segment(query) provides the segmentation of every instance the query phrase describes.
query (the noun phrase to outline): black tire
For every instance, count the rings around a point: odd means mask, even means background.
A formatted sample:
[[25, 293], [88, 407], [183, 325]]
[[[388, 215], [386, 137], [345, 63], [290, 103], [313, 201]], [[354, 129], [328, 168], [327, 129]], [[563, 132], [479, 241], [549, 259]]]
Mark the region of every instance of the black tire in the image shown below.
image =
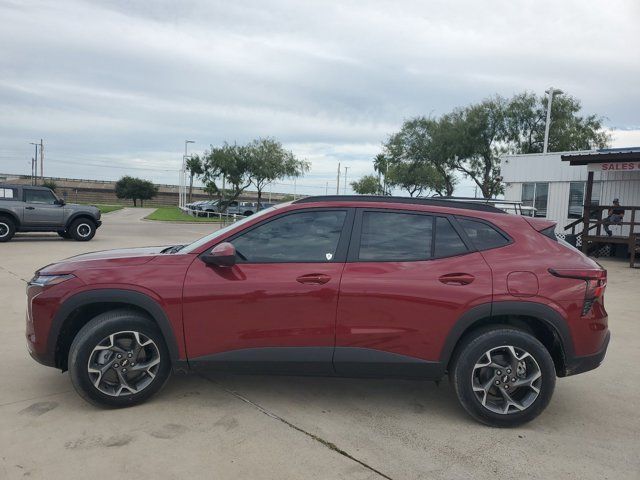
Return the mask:
[[65, 231], [57, 231], [57, 233], [61, 238], [66, 239], [70, 239], [69, 233]]
[[[554, 363], [549, 353], [542, 343], [530, 334], [514, 328], [497, 326], [476, 331], [458, 347], [450, 371], [450, 379], [461, 405], [475, 419], [487, 425], [495, 427], [512, 427], [521, 425], [534, 419], [546, 408], [550, 401], [555, 387], [556, 375]], [[515, 364], [508, 361], [510, 351], [516, 352], [515, 361], [518, 366], [518, 373], [513, 372], [511, 367], [508, 375], [506, 369]], [[491, 365], [484, 367], [483, 364], [493, 359], [496, 364], [505, 366], [504, 371]], [[536, 367], [541, 376], [531, 383], [529, 379], [536, 376]], [[518, 406], [506, 400], [507, 396], [517, 401]], [[477, 388], [489, 385], [487, 389], [474, 390], [474, 381]], [[507, 414], [494, 411], [501, 410], [506, 405]], [[524, 356], [522, 352], [528, 353], [530, 357]], [[532, 386], [521, 386], [530, 382]], [[535, 389], [540, 389], [536, 397]], [[523, 378], [518, 377], [522, 372]]]
[[91, 220], [84, 218], [75, 220], [67, 231], [70, 237], [77, 241], [88, 241], [92, 239], [95, 235], [96, 231], [96, 227], [95, 223]]
[[243, 216], [248, 217], [246, 216], [250, 216], [255, 212], [251, 211], [245, 211], [243, 214]]
[[0, 216], [0, 242], [6, 242], [10, 240], [14, 236], [16, 228], [14, 220], [12, 218], [5, 216]]
[[[162, 335], [157, 327], [152, 321], [135, 311], [123, 309], [106, 312], [97, 316], [84, 326], [73, 340], [68, 357], [68, 367], [73, 386], [80, 396], [91, 404], [102, 407], [116, 408], [132, 406], [144, 402], [160, 390], [168, 379], [171, 369], [170, 357]], [[119, 353], [106, 350], [108, 357], [103, 365], [111, 365], [98, 377], [96, 370], [90, 371], [90, 365], [99, 366], [94, 362], [104, 350], [93, 350], [100, 345], [108, 344], [110, 337], [114, 339], [123, 358], [119, 361], [116, 357]], [[132, 332], [137, 332], [137, 338], [152, 341], [152, 345], [147, 344], [146, 349], [151, 349], [151, 354], [145, 349], [127, 359], [127, 352], [135, 352], [136, 343], [132, 342], [127, 346], [126, 340], [133, 337]], [[146, 370], [133, 372], [135, 365], [130, 362], [152, 363], [156, 351], [159, 359], [149, 374]], [[120, 375], [128, 376], [127, 383], [140, 391], [125, 390], [121, 388], [121, 393], [116, 391], [121, 383], [119, 379]], [[126, 372], [125, 366], [131, 370]]]

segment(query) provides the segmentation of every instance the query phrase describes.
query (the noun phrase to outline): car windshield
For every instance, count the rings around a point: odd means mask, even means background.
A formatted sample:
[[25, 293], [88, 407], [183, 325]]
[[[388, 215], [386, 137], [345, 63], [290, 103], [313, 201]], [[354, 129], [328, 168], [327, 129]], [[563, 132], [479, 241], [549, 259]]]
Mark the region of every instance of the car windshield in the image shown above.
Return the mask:
[[225, 234], [229, 231], [248, 222], [275, 210], [276, 207], [274, 206], [242, 219], [218, 230], [184, 247], [179, 250], [180, 253], [189, 253]]

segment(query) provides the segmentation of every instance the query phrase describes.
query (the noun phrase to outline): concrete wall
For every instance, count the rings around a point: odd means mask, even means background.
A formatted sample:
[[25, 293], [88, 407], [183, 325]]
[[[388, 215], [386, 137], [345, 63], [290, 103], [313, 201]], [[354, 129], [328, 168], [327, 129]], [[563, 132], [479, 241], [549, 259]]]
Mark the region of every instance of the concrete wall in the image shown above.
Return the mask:
[[[115, 194], [115, 181], [86, 180], [51, 177], [45, 177], [45, 179], [57, 183], [56, 194], [69, 203], [120, 205], [133, 205], [131, 200], [118, 199]], [[158, 194], [151, 200], [143, 202], [145, 206], [178, 206], [178, 186], [160, 184]], [[25, 184], [31, 184], [31, 177], [0, 173], [0, 183]], [[210, 198], [202, 188], [194, 187], [192, 201], [205, 200]], [[257, 196], [256, 192], [247, 192], [240, 198], [244, 200], [255, 200]], [[272, 201], [279, 201], [284, 198], [284, 194], [272, 194]], [[268, 195], [263, 195], [263, 201], [268, 201]]]

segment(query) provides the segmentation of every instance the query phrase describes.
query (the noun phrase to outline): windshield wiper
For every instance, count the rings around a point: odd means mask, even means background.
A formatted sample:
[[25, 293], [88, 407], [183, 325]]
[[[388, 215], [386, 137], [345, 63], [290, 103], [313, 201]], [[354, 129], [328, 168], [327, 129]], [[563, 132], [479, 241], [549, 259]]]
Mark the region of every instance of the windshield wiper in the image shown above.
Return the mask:
[[171, 254], [176, 253], [186, 246], [187, 245], [174, 245], [176, 246], [171, 246], [164, 249], [159, 252], [164, 254], [166, 253]]

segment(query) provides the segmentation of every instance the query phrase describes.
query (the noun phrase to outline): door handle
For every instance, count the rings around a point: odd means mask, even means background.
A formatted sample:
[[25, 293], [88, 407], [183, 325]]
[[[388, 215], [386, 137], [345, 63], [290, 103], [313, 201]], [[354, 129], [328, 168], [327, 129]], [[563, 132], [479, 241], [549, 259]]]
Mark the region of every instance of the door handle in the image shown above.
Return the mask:
[[34, 207], [28, 206], [24, 208], [27, 210], [33, 210], [36, 208]]
[[323, 274], [308, 274], [297, 277], [296, 281], [303, 284], [319, 285], [324, 284], [330, 281], [331, 277], [327, 275]]
[[474, 281], [475, 277], [472, 275], [464, 273], [452, 273], [450, 274], [442, 275], [439, 279], [440, 283], [451, 285], [466, 285], [471, 283]]

